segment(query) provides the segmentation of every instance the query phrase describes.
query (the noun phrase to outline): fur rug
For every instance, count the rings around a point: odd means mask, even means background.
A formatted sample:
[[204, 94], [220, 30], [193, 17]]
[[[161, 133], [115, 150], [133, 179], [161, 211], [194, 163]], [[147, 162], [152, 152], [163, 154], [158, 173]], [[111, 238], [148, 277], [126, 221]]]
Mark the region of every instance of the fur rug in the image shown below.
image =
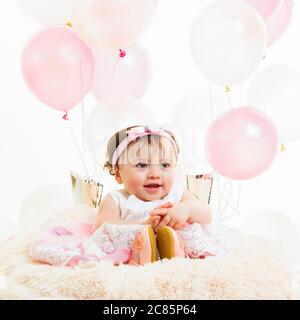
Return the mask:
[[101, 262], [96, 265], [82, 265], [75, 268], [59, 268], [34, 262], [28, 255], [24, 239], [16, 237], [0, 244], [0, 274], [4, 275], [6, 281], [0, 285], [0, 299], [97, 299], [101, 300], [116, 299], [124, 300], [139, 299], [145, 300], [162, 299], [168, 300], [189, 299], [294, 299], [298, 297], [295, 285], [300, 276], [294, 272], [297, 268], [300, 255], [295, 249], [285, 244], [268, 239], [243, 235], [247, 240], [247, 244], [226, 257], [213, 257], [203, 260], [181, 259], [164, 260], [141, 267], [123, 265], [116, 267], [108, 262]]

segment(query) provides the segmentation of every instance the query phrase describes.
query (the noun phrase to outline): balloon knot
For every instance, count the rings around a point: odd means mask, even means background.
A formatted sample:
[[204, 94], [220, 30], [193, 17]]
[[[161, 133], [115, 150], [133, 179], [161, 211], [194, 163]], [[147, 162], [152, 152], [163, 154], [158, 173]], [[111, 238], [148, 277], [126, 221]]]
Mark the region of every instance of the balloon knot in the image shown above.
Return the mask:
[[69, 121], [68, 114], [66, 111], [63, 117], [62, 116], [63, 120], [68, 121]]
[[126, 51], [119, 49], [120, 53], [119, 56], [120, 58], [124, 58], [126, 55]]
[[280, 148], [280, 152], [282, 152], [286, 151], [286, 148], [284, 143], [282, 143]]
[[230, 86], [226, 86], [225, 89], [226, 94], [227, 93], [232, 91], [231, 90]]

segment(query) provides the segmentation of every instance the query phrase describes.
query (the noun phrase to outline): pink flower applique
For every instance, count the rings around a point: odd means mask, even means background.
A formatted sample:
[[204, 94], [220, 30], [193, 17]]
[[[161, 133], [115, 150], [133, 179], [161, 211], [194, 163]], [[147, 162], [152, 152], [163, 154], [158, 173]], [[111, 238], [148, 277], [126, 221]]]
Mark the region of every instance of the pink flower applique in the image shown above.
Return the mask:
[[114, 252], [115, 250], [115, 248], [111, 241], [107, 241], [102, 245], [102, 249], [105, 253], [110, 254]]

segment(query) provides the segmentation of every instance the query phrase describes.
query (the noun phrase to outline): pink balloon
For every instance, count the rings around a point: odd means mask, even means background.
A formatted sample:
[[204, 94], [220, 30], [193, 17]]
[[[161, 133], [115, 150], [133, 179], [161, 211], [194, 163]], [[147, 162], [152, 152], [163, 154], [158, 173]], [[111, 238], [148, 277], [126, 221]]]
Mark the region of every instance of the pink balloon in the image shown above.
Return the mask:
[[282, 4], [280, 8], [267, 20], [266, 25], [267, 30], [268, 34], [268, 46], [270, 46], [279, 39], [281, 35], [285, 32], [288, 27], [290, 23], [292, 18], [294, 5], [293, 0], [282, 0]]
[[224, 113], [214, 121], [207, 132], [206, 141], [206, 152], [207, 158], [212, 167], [220, 174], [230, 179], [239, 180], [249, 179], [257, 176], [263, 172], [269, 167], [276, 155], [278, 146], [278, 138], [276, 128], [270, 119], [263, 112], [251, 107], [239, 107]]
[[94, 73], [94, 64], [92, 52], [78, 36], [69, 29], [55, 27], [57, 28], [46, 28], [34, 36], [25, 47], [22, 58], [22, 69], [25, 80], [31, 90], [41, 102], [52, 108], [66, 112], [77, 105], [89, 91], [92, 84]]
[[151, 77], [151, 61], [145, 49], [140, 44], [127, 49], [123, 57], [119, 57], [123, 54], [116, 49], [102, 48], [95, 48], [93, 52], [94, 53], [95, 67], [95, 77], [92, 89], [92, 93], [99, 102], [111, 96], [131, 96], [138, 99], [142, 97], [146, 91]]
[[294, 2], [293, 4], [293, 0], [245, 0], [249, 3], [257, 10], [264, 20], [265, 22], [268, 35], [268, 46], [271, 46], [285, 31], [289, 25], [292, 17]]
[[255, 8], [259, 13], [265, 21], [269, 18], [278, 7], [282, 1], [283, 0], [245, 0], [253, 6], [255, 7]]

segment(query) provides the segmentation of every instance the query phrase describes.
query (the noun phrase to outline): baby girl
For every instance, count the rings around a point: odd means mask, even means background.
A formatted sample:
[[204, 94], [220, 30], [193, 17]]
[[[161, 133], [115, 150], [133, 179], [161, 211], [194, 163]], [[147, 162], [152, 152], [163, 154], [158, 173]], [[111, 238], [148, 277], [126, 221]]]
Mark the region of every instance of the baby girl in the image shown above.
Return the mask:
[[167, 130], [140, 126], [136, 126], [119, 131], [108, 142], [105, 168], [113, 175], [119, 184], [123, 184], [123, 189], [115, 190], [108, 193], [101, 202], [97, 216], [85, 214], [82, 218], [69, 222], [50, 223], [46, 230], [42, 230], [31, 242], [29, 246], [29, 253], [36, 260], [58, 266], [74, 266], [81, 262], [109, 260], [116, 264], [123, 263], [134, 265], [143, 265], [160, 259], [178, 257], [203, 258], [207, 256], [222, 254], [225, 248], [223, 241], [211, 227], [212, 214], [208, 205], [184, 189], [184, 175], [180, 164], [179, 147], [173, 134]]
[[99, 246], [103, 245], [101, 238], [105, 235], [116, 248], [131, 248], [131, 257], [128, 264], [139, 265], [156, 261], [160, 256], [160, 259], [178, 257], [203, 258], [207, 256], [217, 254], [223, 245], [217, 238], [212, 235], [207, 225], [211, 223], [212, 217], [211, 211], [208, 205], [184, 188], [184, 176], [181, 169], [179, 155], [179, 147], [173, 134], [167, 130], [136, 126], [119, 131], [108, 142], [106, 167], [119, 184], [123, 184], [123, 189], [112, 191], [105, 196], [100, 205], [97, 223], [98, 228], [91, 240]]

